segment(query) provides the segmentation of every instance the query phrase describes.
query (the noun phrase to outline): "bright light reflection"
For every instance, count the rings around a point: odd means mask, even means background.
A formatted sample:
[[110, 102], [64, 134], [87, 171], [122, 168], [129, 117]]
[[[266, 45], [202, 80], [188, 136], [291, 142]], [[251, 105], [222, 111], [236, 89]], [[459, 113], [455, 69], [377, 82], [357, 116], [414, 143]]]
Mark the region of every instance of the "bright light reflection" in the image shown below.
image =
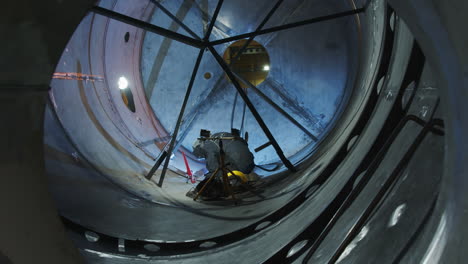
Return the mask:
[[118, 81], [118, 85], [119, 89], [123, 89], [121, 90], [128, 88], [128, 82], [126, 78], [122, 76], [123, 77], [120, 77]]
[[264, 71], [269, 71], [270, 70], [270, 66], [269, 65], [265, 65], [263, 68]]

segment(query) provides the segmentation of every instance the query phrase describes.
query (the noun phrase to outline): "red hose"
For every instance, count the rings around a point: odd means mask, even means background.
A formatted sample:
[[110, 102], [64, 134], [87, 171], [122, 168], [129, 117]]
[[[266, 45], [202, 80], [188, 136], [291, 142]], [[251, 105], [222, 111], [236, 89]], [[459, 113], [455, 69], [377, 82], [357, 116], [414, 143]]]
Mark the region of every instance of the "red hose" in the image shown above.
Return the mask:
[[182, 152], [185, 164], [187, 171], [187, 175], [189, 176], [191, 183], [195, 183], [196, 181], [193, 176], [188, 163], [186, 156], [184, 152]]

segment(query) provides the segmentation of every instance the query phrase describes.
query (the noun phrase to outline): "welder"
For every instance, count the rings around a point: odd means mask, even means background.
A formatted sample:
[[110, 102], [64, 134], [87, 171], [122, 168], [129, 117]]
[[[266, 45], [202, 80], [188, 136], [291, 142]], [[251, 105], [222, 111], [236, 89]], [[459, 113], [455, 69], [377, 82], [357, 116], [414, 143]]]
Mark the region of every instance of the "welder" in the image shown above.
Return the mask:
[[[238, 130], [234, 130], [230, 133], [226, 132], [222, 132], [211, 135], [204, 133], [202, 129], [201, 137], [194, 142], [193, 147], [193, 154], [199, 158], [204, 158], [206, 162], [206, 167], [209, 173], [205, 174], [205, 179], [196, 186], [194, 192], [197, 193], [206, 185], [201, 195], [205, 199], [214, 199], [228, 196], [223, 186], [222, 175], [222, 167], [226, 168], [228, 172], [227, 175], [231, 178], [235, 178], [244, 183], [247, 181], [247, 174], [251, 173], [255, 166], [253, 154], [249, 150], [247, 141], [239, 136]], [[216, 174], [211, 181], [207, 184], [210, 178], [216, 171]], [[224, 164], [220, 164], [223, 160]]]

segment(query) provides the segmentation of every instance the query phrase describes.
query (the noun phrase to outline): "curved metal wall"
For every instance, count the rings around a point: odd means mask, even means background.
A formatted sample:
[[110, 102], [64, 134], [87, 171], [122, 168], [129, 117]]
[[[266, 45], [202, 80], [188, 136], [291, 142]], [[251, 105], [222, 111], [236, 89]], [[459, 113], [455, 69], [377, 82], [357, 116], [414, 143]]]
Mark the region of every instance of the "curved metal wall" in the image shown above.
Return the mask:
[[[123, 256], [119, 251], [119, 242], [111, 238], [108, 244], [116, 249], [109, 253], [108, 247], [82, 252], [89, 260], [98, 263], [147, 263], [170, 258], [176, 263], [199, 261], [231, 262], [243, 257], [245, 262], [312, 261], [340, 261], [361, 262], [370, 258], [381, 261], [462, 263], [465, 258], [463, 239], [466, 232], [466, 165], [466, 141], [463, 137], [468, 129], [467, 119], [461, 115], [466, 112], [466, 80], [462, 78], [468, 59], [463, 48], [466, 41], [461, 24], [463, 20], [447, 2], [441, 1], [430, 2], [417, 0], [405, 1], [392, 0], [388, 1], [408, 27], [425, 56], [418, 55], [418, 48], [413, 46], [409, 54], [408, 36], [401, 21], [397, 20], [393, 27], [396, 35], [392, 44], [394, 55], [389, 57], [393, 63], [403, 60], [406, 51], [409, 66], [421, 70], [411, 74], [420, 78], [409, 78], [408, 86], [398, 87], [391, 86], [396, 76], [404, 80], [396, 69], [385, 80], [381, 88], [375, 86], [373, 114], [363, 119], [358, 139], [346, 138], [347, 144], [331, 162], [344, 175], [352, 171], [347, 166], [357, 166], [356, 156], [365, 156], [361, 164], [367, 163], [362, 171], [353, 174], [353, 180], [340, 186], [348, 186], [345, 195], [330, 195], [329, 200], [336, 204], [327, 216], [309, 228], [298, 230], [290, 228], [301, 225], [302, 219], [312, 219], [311, 213], [318, 213], [317, 208], [305, 209], [313, 204], [302, 201], [318, 199], [316, 195], [326, 195], [332, 189], [343, 189], [332, 182], [337, 177], [323, 178], [320, 187], [312, 186], [298, 196], [298, 206], [283, 220], [265, 229], [265, 233], [270, 232], [278, 241], [270, 239], [257, 245], [260, 240], [251, 240], [251, 244], [238, 242], [224, 249], [210, 250], [173, 257], [148, 257], [149, 253], [134, 252], [136, 257]], [[15, 263], [70, 263], [78, 256], [56, 245], [69, 245], [65, 240], [44, 189], [41, 158], [42, 137], [40, 130], [45, 96], [41, 89], [47, 86], [53, 67], [38, 72], [39, 67], [31, 67], [30, 72], [24, 71], [26, 63], [12, 61], [12, 67], [2, 72], [2, 96], [5, 100], [2, 120], [10, 125], [3, 139], [7, 147], [2, 149], [2, 160], [6, 184], [2, 184], [2, 202], [8, 213], [2, 213], [3, 236], [0, 240], [2, 254]], [[52, 37], [44, 32], [55, 25], [40, 22], [36, 28], [27, 22], [11, 28], [22, 34], [12, 34], [19, 45], [2, 48], [2, 57], [9, 58], [9, 53], [26, 54], [31, 47], [23, 44], [25, 39], [40, 39], [45, 35], [40, 55], [36, 65], [57, 62], [60, 51], [56, 36], [61, 36], [61, 48], [69, 37], [59, 34]], [[379, 134], [369, 152], [364, 150], [369, 131], [375, 127], [376, 122], [385, 129], [370, 134]], [[12, 25], [19, 21], [30, 21], [34, 15], [27, 13], [17, 17], [13, 11], [7, 21]], [[55, 22], [65, 28], [76, 25], [79, 17], [68, 20], [57, 16]], [[404, 106], [410, 101], [406, 117], [401, 115], [401, 109], [389, 112], [389, 108], [396, 109], [393, 105]], [[466, 4], [455, 2], [458, 11], [466, 9]], [[350, 196], [354, 199], [347, 204], [346, 210], [340, 209]], [[388, 246], [398, 238], [398, 249]], [[419, 204], [423, 206], [422, 211], [410, 210]], [[328, 174], [340, 172], [325, 166]], [[227, 254], [240, 249], [242, 254]], [[32, 254], [24, 254], [25, 245]], [[427, 61], [421, 67], [421, 57]], [[76, 234], [76, 238], [83, 238], [83, 234]], [[43, 21], [41, 17], [35, 17], [36, 21]], [[316, 231], [317, 225], [325, 228]], [[438, 91], [442, 95], [439, 104]], [[391, 197], [405, 198], [399, 201]], [[443, 173], [439, 186], [438, 178]], [[51, 3], [48, 9], [56, 6]]]

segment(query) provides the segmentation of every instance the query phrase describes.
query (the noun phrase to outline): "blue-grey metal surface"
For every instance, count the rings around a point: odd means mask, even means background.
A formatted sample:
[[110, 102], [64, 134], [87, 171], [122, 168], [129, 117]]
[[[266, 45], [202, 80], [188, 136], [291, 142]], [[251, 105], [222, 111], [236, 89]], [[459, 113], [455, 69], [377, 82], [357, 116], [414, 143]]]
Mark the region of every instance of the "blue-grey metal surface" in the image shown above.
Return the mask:
[[[271, 63], [268, 81], [258, 86], [274, 101], [283, 106], [296, 119], [316, 134], [323, 136], [323, 132], [346, 102], [347, 94], [353, 85], [346, 80], [354, 78], [354, 70], [358, 46], [355, 39], [356, 27], [352, 17], [349, 17], [262, 36], [256, 38], [268, 51]], [[148, 98], [157, 117], [168, 131], [172, 131], [177, 109], [181, 102], [180, 95], [183, 91], [184, 84], [188, 82], [190, 68], [194, 59], [192, 49], [152, 34], [146, 34], [141, 65], [143, 80]], [[206, 55], [202, 62], [200, 74], [195, 83], [193, 94], [181, 132], [188, 130], [184, 135], [182, 145], [189, 149], [198, 135], [200, 129], [208, 129], [214, 131], [229, 131], [235, 90], [232, 84], [223, 85], [225, 76], [211, 55]], [[214, 30], [214, 37], [221, 32], [227, 36], [254, 30], [273, 4], [269, 1], [226, 1], [220, 12], [218, 22], [225, 25]], [[257, 107], [260, 113], [287, 156], [291, 156], [302, 150], [307, 144], [313, 144], [311, 139], [258, 96], [249, 91], [249, 97]], [[316, 16], [353, 8], [349, 5], [336, 1], [287, 1], [275, 13], [267, 24], [294, 22]], [[268, 140], [248, 111], [244, 129], [250, 133], [250, 146], [254, 148], [263, 144]], [[187, 21], [195, 29], [202, 27], [202, 14], [195, 4], [179, 16], [182, 21]], [[267, 149], [255, 154], [256, 164], [262, 164], [279, 160], [272, 147]], [[168, 24], [167, 19], [156, 10], [151, 19], [154, 24]], [[170, 1], [166, 4], [175, 12], [181, 12], [188, 4], [182, 5], [177, 1]], [[235, 127], [240, 128], [241, 106], [235, 116]], [[207, 92], [214, 89], [220, 89], [215, 96], [203, 97]], [[203, 75], [206, 71], [212, 74], [211, 80], [204, 80]], [[192, 122], [189, 116], [200, 115]], [[217, 1], [207, 1], [210, 7]], [[217, 51], [223, 53], [226, 45]], [[287, 64], [295, 67], [282, 67]]]
[[[338, 108], [334, 110], [338, 113], [332, 113], [328, 120], [341, 121], [336, 123], [336, 129], [328, 138], [324, 137], [322, 139], [324, 146], [330, 146], [330, 148], [325, 147], [318, 149], [316, 158], [306, 164], [301, 164], [301, 171], [295, 175], [290, 175], [277, 183], [267, 187], [261, 195], [265, 198], [259, 199], [249, 199], [255, 202], [237, 207], [208, 207], [199, 205], [191, 209], [170, 208], [168, 210], [155, 205], [148, 206], [143, 204], [148, 202], [128, 198], [120, 204], [115, 204], [113, 196], [118, 195], [116, 191], [108, 192], [107, 199], [102, 198], [106, 196], [101, 189], [99, 196], [99, 203], [92, 204], [92, 197], [91, 192], [87, 192], [88, 196], [86, 200], [81, 196], [66, 193], [62, 191], [61, 193], [55, 192], [58, 196], [66, 199], [57, 199], [63, 201], [61, 207], [72, 220], [76, 221], [81, 218], [83, 225], [112, 236], [116, 238], [123, 237], [127, 239], [133, 240], [137, 238], [156, 241], [160, 244], [169, 241], [173, 241], [182, 242], [190, 240], [201, 240], [225, 234], [237, 230], [242, 227], [250, 226], [255, 227], [262, 223], [261, 219], [267, 217], [272, 217], [275, 210], [284, 206], [294, 197], [303, 191], [307, 191], [306, 187], [329, 166], [334, 157], [342, 145], [346, 145], [348, 137], [351, 133], [358, 120], [371, 93], [370, 89], [370, 85], [375, 77], [375, 68], [366, 68], [358, 70], [356, 62], [348, 61], [336, 69], [342, 69], [336, 74], [350, 74], [349, 78], [331, 74], [334, 67], [324, 67], [321, 69], [319, 63], [315, 64], [315, 69], [325, 70], [329, 68], [330, 74], [330, 80], [317, 81], [320, 83], [334, 82], [341, 83], [342, 87], [346, 86], [351, 87], [354, 85], [361, 88], [355, 90], [347, 96], [352, 99], [352, 103], [344, 116], [339, 119]], [[366, 51], [361, 49], [358, 54], [362, 56], [361, 60], [368, 60], [372, 62], [376, 65], [380, 57], [380, 43], [382, 42], [375, 39], [382, 39], [382, 22], [371, 25], [368, 29], [372, 34], [365, 33], [362, 37], [379, 44], [378, 47]], [[297, 91], [291, 91], [286, 86], [282, 86], [277, 80], [270, 79], [269, 83], [273, 84], [275, 90], [281, 93], [282, 104], [287, 108], [295, 101], [302, 99], [306, 99], [309, 92], [306, 88], [301, 90], [304, 95], [300, 95], [301, 87], [297, 83]], [[251, 247], [247, 245], [253, 243], [259, 238], [271, 240], [269, 237], [277, 232], [279, 227], [285, 231], [287, 224], [277, 218], [275, 223], [255, 233], [250, 237], [244, 239], [245, 247]], [[314, 43], [312, 40], [311, 44], [324, 54], [317, 53], [315, 60], [321, 58], [328, 50], [332, 51], [328, 60], [322, 59], [322, 63], [332, 61], [332, 58], [340, 58], [340, 54], [343, 54], [355, 52], [357, 46], [347, 46], [345, 50], [335, 49], [330, 49], [320, 46], [320, 42]], [[254, 257], [258, 260], [270, 256], [274, 251], [270, 250], [284, 244], [300, 231], [299, 227], [296, 231], [279, 239], [272, 244], [267, 243], [263, 243], [266, 248], [260, 251], [264, 252]], [[320, 192], [327, 196], [316, 200], [308, 206], [318, 206], [316, 212], [317, 216], [325, 209], [327, 204], [331, 201], [329, 198], [335, 196], [339, 190], [339, 184], [328, 191]], [[125, 218], [113, 217], [119, 215], [133, 215], [137, 210], [148, 213], [153, 216], [147, 217], [148, 221], [144, 224], [140, 222], [139, 225], [128, 225], [128, 221]], [[83, 209], [89, 206], [93, 209], [94, 213], [108, 221], [93, 222], [93, 217], [83, 217]], [[289, 56], [294, 57], [298, 59], [297, 66], [306, 68], [308, 61], [299, 59], [292, 49], [283, 54], [285, 60]], [[213, 124], [213, 120], [217, 120], [220, 118], [214, 118], [210, 115], [217, 114], [221, 114], [214, 111], [209, 111], [201, 116], [208, 124]], [[68, 175], [65, 179], [71, 183], [80, 177], [78, 174], [67, 173], [67, 167], [61, 172], [57, 172], [63, 175]], [[361, 28], [356, 27], [355, 18], [351, 18], [352, 23], [344, 23], [348, 30], [357, 34]], [[126, 183], [125, 188], [137, 194], [141, 191], [140, 186], [137, 186], [133, 183]], [[176, 205], [181, 202], [175, 199], [175, 192], [169, 195], [169, 202]], [[310, 26], [309, 30], [319, 30], [315, 33], [324, 33], [323, 27], [314, 26]], [[278, 34], [271, 40], [270, 44], [274, 47], [273, 43], [276, 39], [281, 40], [281, 34], [286, 34], [286, 31]], [[348, 44], [358, 41], [359, 37], [350, 33], [351, 40]], [[298, 48], [303, 47], [298, 44], [286, 42], [284, 45]], [[302, 107], [310, 107], [305, 105], [296, 104], [292, 109], [296, 108], [297, 114]], [[297, 142], [290, 137], [286, 137], [282, 143]], [[265, 111], [264, 115], [276, 122], [270, 112]], [[227, 248], [222, 250], [235, 251], [239, 250], [246, 251], [241, 248]], [[286, 121], [277, 126], [282, 128], [281, 132], [286, 131], [285, 126]], [[290, 207], [294, 212], [299, 213], [301, 208]], [[308, 222], [296, 222], [296, 226], [303, 226]], [[94, 254], [91, 246], [85, 254]], [[67, 200], [73, 200], [74, 206], [67, 205]], [[297, 162], [303, 159], [303, 155], [295, 157]], [[359, 78], [354, 77], [353, 73], [360, 72]], [[283, 173], [276, 177], [280, 179], [287, 174]], [[114, 175], [107, 173], [108, 178], [113, 179]], [[73, 138], [73, 131], [69, 131], [70, 138]], [[340, 98], [340, 102], [345, 102], [347, 98]], [[352, 167], [353, 158], [347, 164]], [[187, 253], [184, 258], [195, 255]], [[309, 145], [308, 151], [312, 150], [314, 146]], [[306, 115], [313, 118], [312, 114], [302, 113]], [[281, 70], [278, 64], [277, 70], [280, 74]], [[336, 39], [336, 43], [345, 44]], [[210, 256], [213, 258], [217, 258], [217, 254]], [[85, 155], [88, 160], [92, 155]], [[257, 252], [248, 251], [250, 255]], [[49, 161], [49, 164], [54, 164], [55, 161]], [[351, 168], [343, 168], [343, 172]], [[222, 110], [222, 104], [217, 108]], [[345, 180], [336, 178], [339, 182]], [[175, 212], [181, 216], [175, 217]], [[93, 184], [86, 184], [91, 188]], [[302, 221], [299, 217], [295, 221]], [[285, 82], [288, 79], [283, 76]], [[250, 128], [248, 133], [252, 135]], [[194, 135], [198, 136], [198, 130]], [[189, 261], [197, 261], [195, 258]], [[296, 34], [302, 32], [300, 29]], [[293, 80], [290, 84], [294, 86]], [[239, 217], [238, 221], [233, 219]], [[98, 255], [108, 253], [97, 253]], [[374, 19], [371, 16], [367, 19]], [[124, 257], [117, 257], [118, 260]], [[162, 260], [163, 257], [156, 257]], [[316, 78], [321, 78], [318, 74]], [[112, 203], [114, 207], [109, 207]], [[323, 95], [328, 94], [324, 91]], [[310, 165], [315, 163], [317, 166]], [[291, 74], [297, 74], [292, 71]], [[383, 12], [382, 8], [379, 12]], [[330, 24], [334, 24], [333, 20]], [[361, 44], [365, 44], [364, 40]], [[221, 80], [225, 78], [221, 76]], [[331, 131], [328, 127], [327, 131]], [[309, 199], [317, 199], [313, 197]], [[186, 213], [186, 217], [182, 216]], [[87, 221], [85, 225], [83, 221]], [[220, 246], [215, 245], [216, 248]], [[205, 261], [201, 259], [198, 261]]]
[[[319, 132], [321, 136], [318, 146], [304, 140], [283, 140], [293, 161], [299, 165], [300, 173], [289, 175], [282, 169], [265, 180], [263, 198], [246, 198], [249, 203], [235, 208], [189, 204], [178, 198], [178, 187], [153, 192], [153, 183], [140, 180], [160, 151], [160, 146], [139, 143], [168, 137], [172, 129], [163, 123], [166, 115], [157, 112], [154, 105], [160, 102], [177, 105], [173, 97], [161, 98], [166, 94], [157, 92], [160, 87], [177, 93], [177, 85], [185, 80], [183, 74], [171, 86], [171, 69], [167, 69], [169, 55], [176, 44], [163, 44], [167, 49], [152, 66], [146, 68], [152, 75], [147, 80], [131, 67], [114, 67], [121, 57], [132, 57], [131, 53], [121, 56], [98, 56], [113, 51], [125, 50], [121, 35], [114, 32], [123, 25], [104, 20], [96, 23], [96, 17], [87, 17], [79, 34], [68, 46], [58, 70], [105, 74], [107, 83], [103, 84], [78, 81], [71, 85], [55, 80], [46, 117], [46, 142], [47, 164], [53, 192], [62, 213], [75, 221], [69, 225], [71, 235], [88, 259], [100, 263], [152, 262], [165, 261], [170, 254], [174, 263], [233, 262], [234, 258], [227, 258], [242, 252], [247, 262], [318, 261], [353, 262], [414, 259], [431, 260], [451, 256], [443, 254], [448, 228], [461, 228], [442, 204], [449, 201], [444, 191], [437, 197], [444, 159], [444, 129], [452, 133], [453, 126], [445, 127], [439, 122], [418, 145], [412, 144], [438, 104], [438, 91], [444, 91], [446, 82], [424, 85], [433, 71], [438, 78], [449, 72], [441, 70], [438, 55], [426, 53], [438, 45], [422, 46], [428, 58], [421, 81], [413, 78], [413, 57], [416, 45], [412, 45], [411, 36], [398, 15], [389, 16], [381, 1], [373, 1], [356, 31], [364, 33], [358, 38], [351, 33], [344, 42], [361, 44], [359, 68], [357, 62], [349, 59], [354, 45], [336, 49], [330, 58], [346, 57], [341, 66], [333, 65], [338, 76], [326, 72], [328, 58], [315, 65], [312, 57], [306, 57], [310, 49], [319, 51], [323, 59], [335, 43], [325, 44], [326, 49], [321, 50], [317, 43], [328, 43], [322, 39], [299, 45], [294, 39], [299, 34], [293, 30], [276, 33], [264, 43], [275, 57], [281, 57], [282, 47], [302, 55], [293, 60], [295, 53], [286, 54], [278, 65], [313, 66], [322, 73], [316, 78], [292, 67], [272, 69], [267, 83], [274, 100], [281, 102], [295, 117]], [[221, 120], [228, 101], [225, 97], [229, 84], [220, 72], [207, 68], [214, 77], [211, 81], [220, 101], [213, 104], [211, 89], [202, 89], [196, 99], [204, 97], [204, 107], [191, 106], [205, 111], [201, 114], [194, 111], [188, 115], [187, 132], [182, 134], [185, 142], [198, 133], [197, 124], [209, 125], [211, 120]], [[386, 141], [384, 128], [392, 127], [402, 100], [416, 119], [404, 126], [373, 172], [358, 173], [378, 145]], [[140, 110], [135, 115], [126, 112], [113, 83], [120, 74], [125, 74], [133, 84], [142, 83], [134, 90], [141, 99], [144, 85], [153, 82], [154, 87], [145, 87], [148, 94], [161, 95], [151, 101], [156, 117], [143, 99], [139, 102]], [[351, 205], [330, 227], [313, 254], [307, 254], [314, 238], [314, 230], [346, 193], [350, 180], [353, 188], [364, 186]], [[228, 9], [215, 27], [215, 39], [250, 31], [251, 23], [261, 18], [256, 17], [243, 21], [236, 18], [237, 2], [228, 2]], [[181, 2], [172, 6], [172, 11], [190, 17], [198, 22], [202, 34], [213, 8], [213, 1]], [[311, 100], [327, 94], [323, 91], [316, 96], [304, 87], [319, 81], [324, 76], [332, 87], [344, 88], [333, 97]], [[154, 8], [147, 3], [128, 9], [119, 2], [100, 3], [135, 16], [143, 9], [143, 18], [150, 19]], [[83, 59], [79, 50], [87, 45], [80, 40], [93, 34], [105, 32], [101, 51], [87, 47], [88, 57]], [[281, 127], [278, 136], [297, 128], [288, 129], [268, 110], [263, 113], [275, 127]], [[395, 176], [395, 180], [375, 208], [368, 200], [382, 193], [381, 187]], [[90, 240], [77, 231], [84, 227], [93, 228], [102, 239]], [[296, 4], [295, 14], [284, 20], [300, 18], [312, 1]], [[139, 215], [147, 215], [144, 223], [125, 228], [137, 210]], [[396, 38], [391, 48], [387, 42], [381, 55], [383, 27], [387, 30], [387, 38]], [[391, 246], [385, 238], [378, 243], [368, 243], [386, 232], [394, 238]], [[409, 28], [416, 31], [416, 40], [426, 37], [409, 19]], [[144, 61], [140, 64], [138, 52], [133, 52], [132, 64], [145, 68]], [[267, 150], [259, 163], [277, 161]], [[175, 52], [174, 56], [181, 70], [187, 60]], [[143, 33], [136, 30], [133, 45], [143, 42]], [[402, 156], [408, 164], [397, 175], [393, 168], [401, 165]], [[233, 214], [246, 218], [234, 223], [225, 220]], [[169, 238], [177, 238], [172, 253], [168, 249]], [[251, 137], [259, 128], [246, 123]], [[247, 237], [235, 232], [242, 228], [251, 232]], [[158, 245], [142, 245], [141, 239], [151, 240]], [[280, 208], [288, 213], [278, 217], [275, 211]], [[432, 229], [435, 238], [429, 243], [427, 238]], [[410, 254], [414, 242], [419, 254]], [[174, 157], [173, 169], [182, 168]], [[444, 111], [437, 109], [437, 118], [444, 117]], [[188, 222], [197, 225], [197, 230], [190, 230]], [[381, 89], [375, 89], [379, 79], [383, 79]], [[265, 10], [261, 5], [253, 5], [251, 9]], [[357, 87], [351, 93], [344, 92], [347, 87]], [[315, 9], [328, 10], [314, 2]], [[78, 114], [82, 115], [78, 123], [72, 118]], [[342, 25], [349, 33], [353, 25]], [[392, 0], [397, 8], [406, 5]], [[364, 178], [370, 180], [366, 185], [359, 185]], [[165, 207], [149, 201], [171, 204]], [[114, 247], [104, 241], [116, 241]], [[125, 73], [124, 68], [132, 69], [133, 73]], [[230, 231], [236, 239], [225, 236]], [[192, 248], [184, 251], [184, 243]], [[182, 55], [187, 47], [179, 48]], [[307, 158], [312, 151], [317, 155]], [[283, 10], [292, 10], [289, 4]], [[203, 164], [193, 160], [197, 167]], [[125, 190], [143, 198], [134, 197]]]
[[[97, 230], [90, 236], [85, 224], [67, 223], [70, 235], [90, 263], [204, 263], [208, 262], [281, 263], [307, 261], [308, 248], [314, 241], [313, 227], [324, 225], [318, 221], [304, 232], [297, 231], [328, 209], [325, 204], [336, 198], [349, 174], [354, 173], [358, 162], [372, 160], [375, 149], [381, 146], [385, 130], [398, 120], [391, 119], [399, 114], [388, 110], [388, 106], [411, 101], [383, 85], [378, 100], [376, 82], [383, 79], [382, 84], [396, 84], [393, 73], [386, 79], [387, 70], [377, 74], [374, 69], [381, 66], [378, 55], [381, 45], [380, 33], [371, 29], [385, 20], [378, 6], [372, 2], [366, 16], [361, 16], [362, 43], [361, 66], [355, 80], [347, 80], [356, 86], [342, 117], [330, 128], [330, 133], [322, 139], [314, 157], [301, 164], [302, 173], [288, 177], [293, 182], [269, 186], [265, 189], [278, 193], [297, 188], [299, 204], [288, 204], [282, 211], [289, 210], [285, 217], [261, 221], [253, 226], [248, 236], [227, 245], [222, 240], [198, 242], [204, 247], [190, 253], [177, 245], [169, 252], [163, 243], [154, 244], [122, 239], [109, 221], [120, 218], [123, 224], [134, 223], [140, 219], [131, 209], [125, 213], [111, 206], [102, 211], [92, 206], [108, 199], [102, 206], [110, 206], [120, 196], [126, 197], [119, 203], [130, 209], [152, 204], [130, 195], [103, 177], [103, 167], [94, 169], [107, 162], [117, 164], [115, 182], [120, 177], [122, 187], [128, 178], [119, 176], [120, 169], [139, 168], [139, 161], [147, 157], [151, 163], [159, 148], [147, 143], [156, 140], [158, 144], [169, 139], [149, 111], [140, 105], [136, 114], [129, 114], [115, 91], [99, 84], [69, 82], [70, 92], [51, 94], [51, 105], [68, 129], [65, 134], [57, 134], [59, 127], [46, 137], [50, 145], [46, 145], [47, 163], [51, 172], [53, 193], [61, 188], [62, 209], [82, 208], [76, 212], [78, 218], [84, 218], [86, 209], [93, 225], [100, 225], [105, 232], [115, 232], [116, 237], [109, 237]], [[404, 20], [428, 60], [423, 75], [429, 73], [435, 79], [411, 86], [411, 78], [406, 78], [402, 87], [407, 95], [418, 90], [410, 109], [415, 116], [426, 120], [433, 110], [434, 100], [440, 92], [441, 99], [434, 118], [445, 119], [418, 146], [408, 163], [377, 207], [360, 208], [375, 210], [357, 233], [352, 233], [353, 241], [332, 241], [343, 246], [341, 262], [382, 262], [394, 260], [404, 263], [466, 263], [467, 216], [466, 145], [467, 80], [463, 77], [468, 65], [466, 49], [466, 1], [388, 0], [396, 12], [391, 21]], [[2, 31], [10, 37], [1, 50], [3, 59], [1, 80], [2, 105], [6, 148], [2, 148], [2, 172], [8, 176], [1, 186], [6, 212], [0, 219], [4, 230], [0, 239], [0, 252], [15, 263], [74, 263], [78, 261], [64, 245], [60, 229], [42, 187], [44, 186], [41, 158], [39, 130], [47, 83], [54, 65], [74, 23], [85, 12], [70, 1], [64, 0], [58, 4], [54, 1], [46, 1], [33, 5], [35, 13], [8, 7], [17, 6], [8, 4]], [[106, 75], [112, 88], [125, 67], [129, 73], [140, 67], [139, 54], [126, 51], [125, 56], [118, 56], [116, 45], [131, 47], [142, 38], [141, 32], [119, 23], [100, 21], [93, 28], [90, 56], [86, 59], [77, 52], [86, 48], [86, 43], [77, 41], [76, 45], [67, 46], [65, 60], [60, 61], [61, 69], [77, 72], [79, 57], [82, 70]], [[100, 5], [139, 18], [149, 18], [153, 12], [148, 2], [136, 1], [134, 11], [111, 1], [101, 1]], [[184, 1], [204, 11], [201, 24], [206, 25], [215, 2], [203, 1]], [[218, 23], [214, 28], [220, 38], [235, 34], [224, 24]], [[67, 94], [71, 97], [86, 99], [94, 108], [81, 108], [79, 104], [60, 96]], [[86, 142], [85, 134], [97, 128], [107, 136]], [[79, 113], [99, 120], [100, 127], [75, 118]], [[296, 1], [288, 1], [293, 6], [285, 6], [287, 15], [278, 19], [294, 18]], [[377, 181], [393, 166], [386, 162], [380, 164]], [[351, 190], [370, 174], [358, 171]], [[100, 213], [114, 211], [121, 215], [100, 221]], [[98, 157], [88, 168], [83, 166], [89, 156]], [[90, 68], [87, 61], [103, 59], [107, 60]], [[88, 150], [98, 150], [88, 142], [100, 147], [103, 157]], [[318, 176], [316, 184], [309, 186], [307, 178]], [[104, 65], [119, 65], [123, 68], [106, 70]], [[124, 32], [130, 32], [128, 45], [123, 40]], [[125, 189], [137, 191], [135, 181]], [[362, 190], [368, 194], [377, 191], [378, 187]], [[124, 152], [124, 159], [110, 152]], [[135, 74], [132, 84], [141, 82]], [[397, 25], [390, 21], [392, 30], [398, 29]], [[335, 226], [333, 232], [346, 232]], [[136, 88], [137, 98], [144, 98]], [[305, 160], [300, 154], [295, 162]], [[325, 240], [323, 247], [333, 246]], [[382, 64], [388, 64], [384, 53]], [[204, 33], [202, 25], [196, 33]], [[270, 175], [271, 184], [277, 175]], [[250, 17], [249, 22], [261, 18]], [[67, 112], [68, 106], [76, 112]], [[368, 94], [371, 83], [374, 89]], [[390, 161], [401, 158], [395, 155]], [[86, 208], [86, 198], [91, 207]], [[398, 141], [406, 138], [401, 134]], [[227, 18], [224, 23], [233, 23]], [[250, 29], [242, 28], [239, 33]], [[355, 219], [358, 215], [348, 214]]]

